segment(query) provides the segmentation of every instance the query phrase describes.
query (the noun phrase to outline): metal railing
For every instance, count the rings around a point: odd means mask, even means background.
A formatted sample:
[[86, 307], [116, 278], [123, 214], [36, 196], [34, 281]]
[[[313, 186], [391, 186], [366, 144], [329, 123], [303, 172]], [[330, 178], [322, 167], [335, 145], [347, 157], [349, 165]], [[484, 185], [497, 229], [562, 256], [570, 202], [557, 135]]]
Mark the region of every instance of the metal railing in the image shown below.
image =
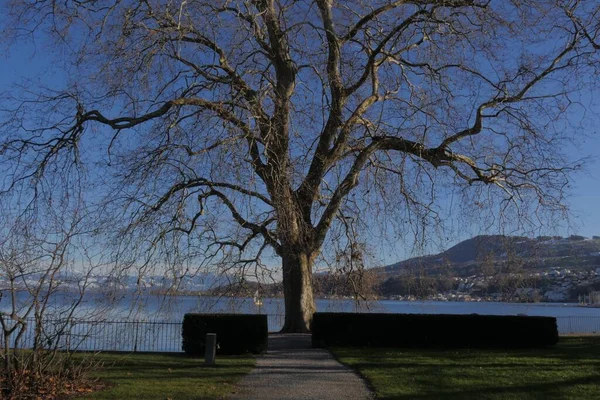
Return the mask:
[[[182, 352], [181, 322], [147, 321], [140, 320], [130, 321], [116, 321], [64, 320], [56, 319], [44, 321], [42, 333], [38, 345], [47, 348], [57, 348], [63, 350], [96, 351], [149, 352]], [[27, 320], [27, 326], [18, 345], [14, 341], [16, 334], [12, 336], [11, 347], [34, 348], [35, 320]], [[283, 327], [284, 315], [280, 314], [267, 314], [269, 332], [278, 331]]]
[[600, 334], [600, 316], [565, 316], [561, 317], [556, 317], [559, 334], [563, 335], [568, 334]]
[[[67, 350], [96, 351], [149, 352], [181, 352], [181, 332], [182, 322], [146, 321], [126, 321], [50, 320], [44, 322], [44, 333], [38, 346]], [[557, 318], [559, 334], [600, 334], [600, 316], [566, 316]], [[35, 323], [31, 320], [18, 346], [22, 348], [33, 348]], [[267, 314], [269, 331], [273, 332], [281, 329], [283, 325], [284, 315], [280, 314]]]
[[[45, 348], [55, 348], [63, 350], [98, 351], [149, 352], [181, 352], [181, 322], [145, 321], [100, 321], [78, 320], [65, 321], [61, 320], [49, 320], [43, 322], [43, 328], [38, 345]], [[34, 348], [35, 321], [29, 321], [26, 330], [17, 346], [23, 348]], [[15, 346], [14, 340], [11, 345]]]

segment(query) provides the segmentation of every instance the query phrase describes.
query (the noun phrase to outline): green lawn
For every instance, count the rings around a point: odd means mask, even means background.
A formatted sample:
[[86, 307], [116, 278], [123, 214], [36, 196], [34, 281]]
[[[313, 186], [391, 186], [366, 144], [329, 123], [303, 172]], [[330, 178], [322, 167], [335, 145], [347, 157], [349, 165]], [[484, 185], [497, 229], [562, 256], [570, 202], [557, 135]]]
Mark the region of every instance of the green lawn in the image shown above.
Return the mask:
[[378, 398], [387, 399], [600, 399], [600, 337], [561, 337], [559, 344], [551, 348], [527, 350], [505, 350], [455, 349], [451, 350], [411, 349], [336, 348], [332, 351], [341, 362], [359, 371], [370, 383], [376, 392]]
[[166, 354], [100, 354], [96, 358], [104, 363], [104, 367], [95, 373], [94, 377], [108, 383], [111, 387], [107, 389], [88, 394], [77, 399], [164, 399], [178, 400], [185, 399], [219, 399], [230, 393], [235, 383], [251, 370], [256, 362], [252, 356], [217, 356], [216, 367], [203, 367], [203, 359], [191, 358], [184, 355]]

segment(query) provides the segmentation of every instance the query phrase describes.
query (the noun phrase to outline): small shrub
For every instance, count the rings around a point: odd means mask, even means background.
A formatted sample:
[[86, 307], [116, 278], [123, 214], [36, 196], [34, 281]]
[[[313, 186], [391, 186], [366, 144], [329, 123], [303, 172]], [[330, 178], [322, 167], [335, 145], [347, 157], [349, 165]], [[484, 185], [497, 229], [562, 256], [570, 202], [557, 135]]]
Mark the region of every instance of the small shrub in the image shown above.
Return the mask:
[[344, 313], [315, 313], [312, 325], [312, 339], [314, 347], [334, 346], [411, 347], [543, 347], [555, 345], [558, 341], [558, 332], [555, 317], [547, 317], [480, 315], [475, 314], [465, 315], [391, 314]]
[[233, 314], [197, 314], [189, 313], [184, 315], [182, 330], [182, 348], [188, 355], [204, 355], [205, 349], [205, 334], [214, 332], [217, 336], [217, 354], [226, 354], [262, 353], [266, 351], [268, 336], [267, 315]]
[[66, 351], [37, 349], [33, 350], [19, 350], [10, 352], [11, 368], [7, 368], [5, 363], [2, 368], [0, 375], [0, 399], [14, 400], [21, 399], [60, 399], [83, 393], [87, 393], [103, 388], [105, 384], [90, 378], [91, 374], [102, 368], [102, 363], [95, 358], [96, 353], [79, 353], [76, 358], [73, 353]]

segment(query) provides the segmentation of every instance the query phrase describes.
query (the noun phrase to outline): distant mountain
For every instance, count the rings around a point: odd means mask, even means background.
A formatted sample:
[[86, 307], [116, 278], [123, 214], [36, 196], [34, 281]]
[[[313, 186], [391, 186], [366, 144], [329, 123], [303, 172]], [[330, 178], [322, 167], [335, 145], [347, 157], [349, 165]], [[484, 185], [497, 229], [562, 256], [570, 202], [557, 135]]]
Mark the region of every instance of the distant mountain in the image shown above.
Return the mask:
[[[202, 292], [226, 284], [228, 279], [224, 276], [208, 273], [199, 274], [194, 276], [185, 276], [174, 283], [173, 280], [162, 275], [131, 276], [131, 275], [117, 277], [106, 275], [97, 275], [87, 276], [81, 272], [71, 271], [59, 271], [54, 277], [54, 283], [60, 283], [60, 287], [64, 290], [69, 290], [78, 291], [85, 280], [88, 291], [108, 290], [113, 290], [134, 291], [138, 290], [154, 292], [168, 292], [175, 288], [180, 291], [197, 292]], [[42, 274], [30, 274], [26, 279], [17, 281], [16, 284], [19, 288], [36, 287], [42, 278]], [[0, 290], [7, 290], [9, 283], [4, 276], [0, 275]]]
[[515, 270], [547, 270], [555, 268], [567, 268], [576, 269], [581, 268], [592, 269], [600, 267], [600, 237], [595, 236], [591, 239], [575, 235], [566, 238], [545, 236], [536, 238], [531, 238], [516, 236], [492, 235], [482, 235], [463, 241], [441, 253], [433, 255], [412, 258], [389, 265], [379, 270], [390, 275], [397, 275], [416, 274], [424, 276], [436, 276], [440, 275], [462, 277], [480, 274], [484, 275]]

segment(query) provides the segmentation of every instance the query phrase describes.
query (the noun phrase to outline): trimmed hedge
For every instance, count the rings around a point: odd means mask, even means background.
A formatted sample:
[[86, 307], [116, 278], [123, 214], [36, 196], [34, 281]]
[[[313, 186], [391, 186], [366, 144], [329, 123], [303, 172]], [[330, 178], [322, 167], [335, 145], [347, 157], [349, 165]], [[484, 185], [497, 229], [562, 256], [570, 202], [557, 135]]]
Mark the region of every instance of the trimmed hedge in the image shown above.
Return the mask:
[[230, 354], [261, 353], [266, 351], [268, 336], [267, 315], [251, 314], [199, 314], [189, 313], [184, 315], [182, 330], [182, 349], [189, 355], [203, 356], [205, 351], [205, 334], [210, 333], [216, 333], [217, 343], [217, 354]]
[[399, 347], [502, 347], [506, 348], [519, 347], [541, 347], [552, 346], [558, 342], [557, 318], [551, 317], [481, 315], [405, 314], [336, 313], [314, 313], [312, 325], [312, 347], [343, 346]]

